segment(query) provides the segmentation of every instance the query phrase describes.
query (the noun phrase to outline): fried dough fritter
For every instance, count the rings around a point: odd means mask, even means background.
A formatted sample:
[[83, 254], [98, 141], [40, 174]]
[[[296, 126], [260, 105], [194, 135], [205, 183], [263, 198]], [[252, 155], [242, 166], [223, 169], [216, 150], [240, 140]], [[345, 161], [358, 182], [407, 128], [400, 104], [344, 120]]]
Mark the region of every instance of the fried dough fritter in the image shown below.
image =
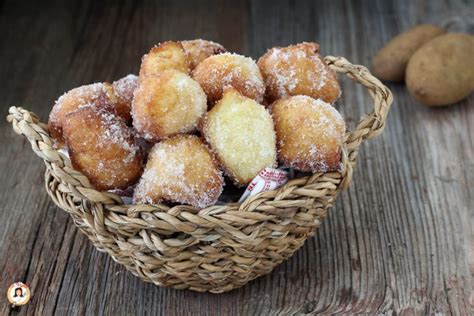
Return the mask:
[[210, 103], [213, 104], [222, 98], [223, 92], [226, 87], [231, 86], [241, 93], [241, 94], [258, 102], [262, 102], [265, 91], [265, 87], [262, 76], [259, 69], [254, 60], [250, 58], [241, 55], [228, 53], [223, 53], [216, 55], [210, 56], [199, 64], [193, 71], [193, 78], [201, 85], [207, 96]]
[[342, 117], [336, 109], [321, 99], [314, 99], [308, 96], [293, 96], [286, 99], [282, 99], [275, 102], [271, 108], [277, 136], [278, 156], [280, 161], [284, 164], [301, 171], [322, 172], [336, 171], [340, 166], [341, 154], [341, 149], [345, 132], [345, 123]]
[[71, 162], [74, 168], [82, 172], [97, 190], [125, 189], [136, 182], [140, 176], [142, 167], [142, 155], [129, 127], [125, 123], [123, 119], [116, 115], [112, 108], [104, 108], [91, 105], [82, 107], [68, 114], [63, 127], [64, 136], [68, 149]]
[[125, 119], [127, 123], [131, 123], [131, 110], [134, 93], [138, 85], [138, 76], [130, 74], [112, 83], [113, 91], [117, 99], [116, 102], [116, 108], [117, 114]]
[[341, 90], [334, 71], [331, 70], [319, 55], [319, 45], [316, 43], [310, 43], [305, 42], [285, 47], [276, 47], [268, 50], [257, 62], [265, 82], [266, 88], [266, 95], [269, 102], [295, 95], [305, 95], [310, 96], [316, 99], [323, 99], [325, 102], [332, 103], [340, 96]]
[[150, 152], [145, 170], [134, 192], [134, 203], [158, 203], [164, 200], [167, 201], [187, 204], [201, 208], [215, 204], [223, 189], [224, 182], [221, 171], [219, 170], [217, 162], [206, 146], [196, 135], [177, 135], [154, 145]]
[[107, 82], [103, 83], [97, 83], [86, 85], [72, 89], [61, 96], [55, 103], [50, 113], [48, 124], [48, 129], [51, 136], [55, 141], [56, 148], [64, 148], [63, 127], [66, 115], [82, 107], [89, 106], [114, 108], [118, 115], [128, 122], [131, 120], [130, 112], [130, 108], [120, 104], [117, 96], [114, 91], [113, 85]]
[[247, 185], [264, 167], [276, 167], [276, 141], [274, 127], [272, 119], [266, 108], [253, 100], [242, 95], [235, 88], [227, 88], [223, 97], [208, 113], [203, 120], [201, 128], [206, 140], [210, 145], [226, 172], [234, 181], [238, 185]]
[[180, 41], [188, 57], [189, 62], [191, 71], [196, 68], [197, 65], [210, 56], [226, 52], [226, 49], [220, 44], [210, 41], [200, 39], [191, 40]]
[[139, 76], [159, 75], [163, 71], [171, 69], [177, 70], [185, 73], [189, 73], [189, 63], [188, 58], [180, 42], [166, 41], [152, 48], [149, 52], [142, 57], [142, 62], [140, 68]]
[[206, 95], [198, 83], [186, 74], [175, 70], [167, 70], [156, 76], [146, 76], [140, 77], [138, 87], [136, 91], [132, 106], [133, 125], [140, 135], [148, 141], [157, 141], [181, 133], [188, 133], [194, 131], [200, 119], [206, 113], [207, 107]]

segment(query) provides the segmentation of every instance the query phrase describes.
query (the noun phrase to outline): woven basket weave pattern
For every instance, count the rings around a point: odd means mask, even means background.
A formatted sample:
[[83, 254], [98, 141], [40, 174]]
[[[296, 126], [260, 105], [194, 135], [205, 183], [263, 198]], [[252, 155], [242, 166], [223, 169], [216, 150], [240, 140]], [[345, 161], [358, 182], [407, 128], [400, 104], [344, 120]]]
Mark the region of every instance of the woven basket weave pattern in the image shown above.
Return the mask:
[[263, 192], [240, 203], [212, 206], [201, 210], [187, 205], [169, 207], [165, 205], [123, 205], [120, 197], [114, 194], [95, 190], [83, 174], [73, 169], [68, 158], [54, 149], [45, 124], [41, 123], [36, 115], [19, 107], [11, 107], [7, 119], [13, 126], [16, 133], [26, 136], [30, 142], [33, 150], [46, 163], [45, 182], [47, 191], [57, 206], [69, 213], [77, 226], [92, 242], [96, 248], [111, 255], [113, 259], [144, 280], [163, 286], [200, 291], [223, 292], [242, 286], [252, 279], [269, 272], [276, 266], [292, 255], [317, 228], [340, 190], [348, 186], [350, 182], [359, 147], [364, 140], [376, 136], [382, 132], [392, 99], [391, 92], [363, 66], [353, 65], [343, 58], [328, 56], [324, 59], [336, 72], [343, 73], [367, 88], [374, 102], [373, 111], [361, 119], [354, 131], [346, 133], [342, 153], [343, 172], [319, 173], [292, 180], [278, 190]]

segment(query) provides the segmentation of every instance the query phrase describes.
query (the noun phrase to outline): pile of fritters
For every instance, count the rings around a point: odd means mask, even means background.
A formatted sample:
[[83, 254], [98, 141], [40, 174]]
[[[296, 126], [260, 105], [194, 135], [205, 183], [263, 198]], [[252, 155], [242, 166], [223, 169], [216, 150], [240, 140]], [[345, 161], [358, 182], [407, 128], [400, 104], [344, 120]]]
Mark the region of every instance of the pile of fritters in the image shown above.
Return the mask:
[[143, 58], [138, 76], [130, 75], [112, 83], [95, 83], [70, 90], [57, 100], [50, 114], [48, 128], [57, 148], [67, 150], [74, 168], [82, 172], [98, 190], [122, 190], [133, 188], [134, 203], [150, 203], [171, 202], [203, 207], [215, 204], [222, 192], [224, 184], [223, 172], [237, 186], [246, 186], [263, 168], [284, 166], [307, 172], [328, 172], [340, 169], [341, 149], [345, 132], [345, 121], [332, 105], [340, 95], [340, 87], [335, 74], [324, 62], [319, 54], [319, 44], [307, 43], [269, 49], [257, 62], [250, 58], [226, 51], [222, 45], [204, 39], [178, 42], [168, 41], [152, 48]]

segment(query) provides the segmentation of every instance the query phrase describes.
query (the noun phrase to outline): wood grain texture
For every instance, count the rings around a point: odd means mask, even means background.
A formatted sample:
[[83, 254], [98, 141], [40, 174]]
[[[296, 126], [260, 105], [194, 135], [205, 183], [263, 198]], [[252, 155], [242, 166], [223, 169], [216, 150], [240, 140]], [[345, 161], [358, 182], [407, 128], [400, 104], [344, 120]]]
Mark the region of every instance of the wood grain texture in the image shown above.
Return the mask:
[[[474, 313], [473, 275], [474, 271], [474, 96], [451, 108], [429, 109], [415, 103], [403, 85], [389, 85], [396, 97], [383, 135], [365, 145], [361, 152], [351, 188], [342, 194], [314, 238], [310, 238], [301, 250], [270, 274], [229, 293], [216, 295], [166, 289], [144, 283], [127, 272], [106, 255], [98, 252], [77, 230], [68, 216], [52, 204], [43, 188], [44, 165], [30, 152], [28, 142], [15, 135], [5, 121], [0, 122], [0, 170], [2, 177], [0, 185], [0, 291], [15, 281], [24, 281], [30, 286], [33, 296], [31, 302], [17, 311], [11, 311], [4, 295], [0, 294], [0, 314], [136, 314], [192, 315], [209, 314], [274, 315], [328, 313], [446, 314], [465, 315]], [[0, 92], [3, 102], [1, 113], [4, 118], [9, 105], [21, 105], [38, 114], [45, 120], [55, 99], [67, 89], [95, 81], [113, 80], [137, 71], [141, 55], [158, 42], [169, 39], [190, 39], [198, 37], [215, 40], [228, 48], [257, 58], [269, 47], [305, 41], [318, 41], [324, 54], [344, 56], [354, 63], [370, 65], [371, 58], [380, 47], [394, 35], [417, 23], [430, 22], [443, 23], [457, 16], [468, 16], [474, 9], [472, 1], [248, 1], [38, 1], [22, 2], [5, 0], [0, 3]], [[369, 109], [370, 99], [364, 91], [347, 80], [342, 80], [343, 96], [337, 106], [352, 126]]]

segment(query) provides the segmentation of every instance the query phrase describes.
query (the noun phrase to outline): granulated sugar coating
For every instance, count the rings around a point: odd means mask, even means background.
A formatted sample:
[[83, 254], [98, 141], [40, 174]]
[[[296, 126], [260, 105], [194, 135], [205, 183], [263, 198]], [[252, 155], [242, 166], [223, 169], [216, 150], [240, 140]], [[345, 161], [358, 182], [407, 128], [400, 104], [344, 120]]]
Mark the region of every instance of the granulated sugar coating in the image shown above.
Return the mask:
[[118, 80], [113, 82], [113, 88], [116, 95], [121, 102], [125, 104], [131, 109], [131, 105], [133, 100], [134, 95], [134, 91], [135, 91], [138, 85], [138, 78], [135, 74], [130, 74]]
[[131, 130], [120, 117], [116, 115], [112, 108], [99, 108], [93, 105], [89, 105], [80, 108], [67, 115], [64, 126], [64, 135], [70, 158], [74, 168], [84, 173], [93, 185], [99, 190], [124, 189], [136, 182], [140, 175], [142, 164], [142, 157], [139, 147], [136, 143]]
[[319, 98], [329, 103], [333, 103], [340, 95], [340, 88], [334, 72], [327, 66], [319, 55], [319, 45], [315, 43], [305, 43], [307, 42], [282, 48], [276, 47], [269, 50], [257, 61], [265, 82], [267, 97], [270, 102], [293, 95], [307, 95], [317, 99]]
[[232, 86], [243, 95], [259, 102], [262, 102], [265, 91], [265, 87], [262, 76], [258, 67], [253, 59], [236, 54], [228, 53], [224, 53], [209, 57], [200, 63], [193, 72], [193, 78], [200, 84], [207, 95], [209, 102], [213, 104], [222, 98], [223, 92], [225, 87]]
[[104, 108], [112, 108], [122, 118], [127, 122], [130, 122], [131, 118], [130, 112], [131, 108], [131, 101], [123, 99], [130, 98], [128, 90], [132, 89], [132, 77], [128, 76], [111, 84], [107, 82], [90, 84], [75, 88], [62, 95], [55, 103], [49, 117], [48, 128], [51, 136], [55, 139], [57, 148], [64, 148], [64, 140], [62, 134], [62, 127], [64, 123], [66, 115], [80, 108], [87, 106], [92, 106]]
[[202, 141], [197, 136], [189, 135], [178, 135], [154, 145], [151, 150], [145, 170], [134, 192], [134, 203], [159, 203], [161, 200], [186, 204], [201, 208], [215, 204], [223, 189], [223, 177], [214, 158]]
[[143, 55], [139, 75], [140, 77], [145, 76], [158, 75], [163, 71], [172, 69], [180, 71], [185, 73], [189, 73], [189, 61], [181, 43], [172, 41], [166, 41], [152, 48], [148, 54]]
[[193, 70], [197, 65], [210, 56], [222, 53], [226, 51], [224, 47], [220, 44], [214, 42], [201, 39], [197, 39], [193, 40], [180, 41], [185, 51], [189, 61], [190, 65], [190, 70]]
[[274, 119], [277, 137], [278, 155], [279, 159], [283, 164], [301, 171], [324, 172], [333, 171], [338, 169], [340, 165], [341, 149], [345, 132], [345, 123], [339, 112], [329, 104], [320, 99], [316, 99], [306, 96], [294, 96], [289, 98], [280, 100], [274, 103], [272, 107], [272, 115]]
[[56, 142], [56, 146], [63, 149], [64, 145], [63, 133], [62, 130], [66, 115], [71, 112], [79, 108], [86, 106], [109, 103], [106, 89], [104, 89], [103, 83], [95, 83], [75, 88], [69, 91], [59, 97], [52, 109], [49, 116], [48, 127], [50, 134]]
[[235, 88], [228, 88], [224, 93], [224, 97], [214, 106], [204, 119], [202, 129], [205, 137], [226, 171], [233, 180], [239, 185], [244, 185], [248, 183], [265, 167], [274, 167], [276, 163], [276, 141], [272, 118], [265, 108], [253, 100], [241, 95]]
[[156, 141], [181, 133], [188, 133], [194, 131], [200, 118], [204, 115], [207, 109], [206, 95], [198, 83], [184, 73], [174, 70], [167, 70], [156, 76], [146, 76], [140, 77], [139, 85], [135, 93], [132, 109], [133, 125], [140, 135], [148, 141]]

